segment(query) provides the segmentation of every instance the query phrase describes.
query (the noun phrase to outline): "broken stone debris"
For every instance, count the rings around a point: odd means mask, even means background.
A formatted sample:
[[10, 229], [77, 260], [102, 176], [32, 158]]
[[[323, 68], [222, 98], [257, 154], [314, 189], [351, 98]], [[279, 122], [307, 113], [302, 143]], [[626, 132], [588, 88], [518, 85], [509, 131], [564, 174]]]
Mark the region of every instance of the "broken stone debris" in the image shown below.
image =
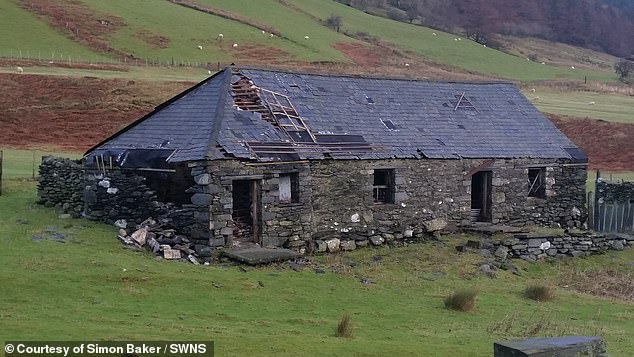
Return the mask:
[[[169, 260], [179, 260], [197, 265], [211, 262], [213, 251], [204, 246], [200, 246], [193, 243], [185, 236], [176, 234], [174, 229], [169, 228], [171, 223], [169, 219], [164, 219], [157, 221], [149, 217], [135, 228], [138, 228], [130, 234], [124, 229], [120, 228], [118, 234], [118, 239], [126, 248], [137, 251], [147, 250], [159, 257]], [[120, 221], [116, 226], [119, 227], [123, 226]]]

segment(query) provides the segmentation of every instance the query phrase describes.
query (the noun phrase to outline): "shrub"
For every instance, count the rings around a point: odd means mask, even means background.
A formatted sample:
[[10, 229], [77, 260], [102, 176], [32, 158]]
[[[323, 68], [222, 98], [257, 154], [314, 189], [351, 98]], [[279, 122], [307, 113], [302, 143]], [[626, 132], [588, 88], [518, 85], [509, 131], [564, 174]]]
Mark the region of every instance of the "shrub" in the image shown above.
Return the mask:
[[466, 312], [474, 310], [475, 306], [475, 301], [478, 294], [477, 290], [471, 289], [463, 289], [455, 292], [445, 298], [444, 303], [446, 308], [453, 310], [461, 311]]
[[525, 297], [533, 300], [542, 302], [547, 301], [554, 299], [555, 295], [555, 289], [549, 286], [537, 284], [533, 284], [526, 287], [524, 294]]
[[353, 337], [353, 326], [352, 324], [350, 315], [346, 314], [344, 315], [343, 315], [339, 323], [335, 332], [335, 336], [338, 337], [342, 337], [349, 338]]

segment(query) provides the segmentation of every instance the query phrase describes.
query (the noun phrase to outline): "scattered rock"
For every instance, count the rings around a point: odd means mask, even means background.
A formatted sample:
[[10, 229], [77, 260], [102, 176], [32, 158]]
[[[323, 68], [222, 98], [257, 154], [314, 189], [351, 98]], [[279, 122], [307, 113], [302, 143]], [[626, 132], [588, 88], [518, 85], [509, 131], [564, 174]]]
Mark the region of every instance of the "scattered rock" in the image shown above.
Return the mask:
[[370, 242], [375, 246], [379, 246], [383, 244], [385, 240], [382, 236], [374, 235], [369, 238]]
[[624, 247], [623, 242], [618, 240], [614, 240], [611, 246], [611, 249], [620, 251], [624, 249]]
[[507, 258], [508, 254], [508, 248], [504, 246], [499, 246], [495, 251], [494, 255], [495, 257], [503, 260]]
[[326, 241], [327, 249], [328, 252], [338, 252], [340, 249], [341, 242], [339, 239], [336, 238]]
[[496, 271], [495, 273], [496, 268], [493, 266], [488, 264], [484, 264], [480, 266], [480, 271], [491, 279], [496, 278]]
[[114, 222], [115, 227], [122, 229], [126, 229], [127, 227], [127, 221], [124, 219], [119, 219]]
[[447, 221], [441, 218], [438, 218], [423, 222], [424, 229], [428, 232], [435, 232], [440, 231], [446, 228], [447, 226]]

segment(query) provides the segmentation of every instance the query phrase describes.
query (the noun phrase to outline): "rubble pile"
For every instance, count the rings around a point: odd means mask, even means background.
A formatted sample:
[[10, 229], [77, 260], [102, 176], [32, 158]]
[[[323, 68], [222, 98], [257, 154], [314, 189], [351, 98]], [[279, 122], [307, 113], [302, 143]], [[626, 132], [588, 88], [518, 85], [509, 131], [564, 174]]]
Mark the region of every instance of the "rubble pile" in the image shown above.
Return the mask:
[[126, 248], [139, 251], [146, 250], [164, 259], [185, 261], [196, 265], [203, 264], [208, 265], [213, 260], [214, 250], [207, 245], [199, 244], [185, 236], [177, 234], [172, 225], [172, 220], [168, 218], [156, 220], [149, 218], [144, 221], [135, 227], [134, 231], [128, 229], [126, 220], [119, 220], [114, 223], [119, 228], [118, 239]]

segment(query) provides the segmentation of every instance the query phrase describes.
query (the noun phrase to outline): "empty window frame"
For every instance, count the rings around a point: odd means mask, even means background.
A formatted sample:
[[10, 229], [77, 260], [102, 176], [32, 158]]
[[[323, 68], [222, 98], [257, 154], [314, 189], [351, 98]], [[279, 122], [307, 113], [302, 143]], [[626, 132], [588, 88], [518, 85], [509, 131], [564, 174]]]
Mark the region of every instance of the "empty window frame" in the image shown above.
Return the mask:
[[546, 198], [545, 175], [546, 171], [545, 168], [529, 168], [528, 173], [528, 197]]
[[279, 180], [279, 198], [281, 203], [299, 203], [299, 173], [286, 173], [280, 175]]
[[375, 169], [373, 177], [373, 195], [374, 203], [380, 204], [389, 203], [394, 203], [395, 190], [394, 181], [394, 169]]

